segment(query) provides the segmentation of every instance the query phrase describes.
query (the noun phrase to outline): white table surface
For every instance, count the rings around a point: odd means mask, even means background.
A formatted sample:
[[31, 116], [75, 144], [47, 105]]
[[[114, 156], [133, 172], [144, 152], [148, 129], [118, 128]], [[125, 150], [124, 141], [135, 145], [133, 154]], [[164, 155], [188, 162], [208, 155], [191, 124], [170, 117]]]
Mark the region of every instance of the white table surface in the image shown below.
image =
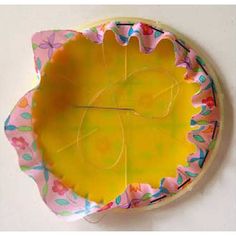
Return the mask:
[[[236, 78], [236, 6], [121, 6], [0, 6], [0, 27], [1, 31], [0, 42], [0, 121], [1, 125], [0, 134], [0, 230], [232, 230], [236, 230], [236, 142], [235, 130]], [[16, 152], [6, 139], [3, 130], [3, 122], [19, 98], [34, 86], [33, 82], [35, 74], [31, 46], [31, 37], [34, 32], [42, 30], [59, 28], [64, 29], [75, 27], [83, 23], [114, 16], [125, 16], [142, 17], [160, 21], [173, 27], [180, 32], [194, 40], [207, 54], [217, 70], [224, 88], [225, 98], [225, 114], [226, 118], [224, 134], [221, 149], [216, 159], [207, 174], [193, 190], [182, 198], [165, 207], [151, 211], [135, 213], [109, 213], [99, 224], [92, 224], [82, 220], [70, 223], [59, 220], [47, 207], [40, 198], [36, 185], [32, 180], [19, 170]]]

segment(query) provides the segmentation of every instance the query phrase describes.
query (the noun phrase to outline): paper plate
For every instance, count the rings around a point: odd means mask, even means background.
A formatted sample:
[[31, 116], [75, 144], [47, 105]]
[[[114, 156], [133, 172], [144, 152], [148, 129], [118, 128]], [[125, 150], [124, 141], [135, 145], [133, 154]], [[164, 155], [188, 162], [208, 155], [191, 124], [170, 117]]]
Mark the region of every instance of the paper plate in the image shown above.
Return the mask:
[[162, 24], [142, 19], [128, 18], [120, 18], [101, 21], [77, 30], [54, 30], [44, 31], [34, 34], [32, 41], [36, 71], [39, 79], [38, 85], [21, 98], [5, 122], [5, 131], [8, 138], [17, 151], [21, 170], [34, 179], [37, 184], [43, 200], [55, 214], [67, 220], [75, 220], [94, 213], [114, 209], [148, 209], [161, 206], [172, 201], [190, 190], [206, 171], [215, 155], [221, 134], [223, 117], [222, 94], [215, 74], [210, 66], [191, 46], [185, 38]]

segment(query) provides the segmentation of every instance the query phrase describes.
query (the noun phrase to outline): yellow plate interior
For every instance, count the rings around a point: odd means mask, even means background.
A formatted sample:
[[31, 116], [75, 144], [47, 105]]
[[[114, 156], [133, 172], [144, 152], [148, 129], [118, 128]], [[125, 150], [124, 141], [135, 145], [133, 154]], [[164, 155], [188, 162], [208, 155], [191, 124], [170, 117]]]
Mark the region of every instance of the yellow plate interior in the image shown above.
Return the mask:
[[38, 89], [33, 96], [36, 105], [33, 109], [34, 131], [37, 135], [37, 144], [42, 150], [45, 163], [54, 174], [62, 179], [63, 183], [82, 196], [94, 201], [106, 203], [113, 199], [123, 192], [129, 183], [147, 183], [155, 188], [159, 186], [161, 178], [176, 175], [176, 169], [178, 165], [187, 165], [187, 156], [195, 151], [195, 146], [187, 140], [187, 133], [191, 130], [190, 125], [191, 116], [199, 111], [193, 107], [191, 101], [192, 97], [199, 89], [197, 84], [184, 82], [185, 68], [176, 68], [173, 46], [169, 40], [162, 40], [151, 54], [140, 53], [138, 38], [131, 38], [127, 46], [121, 46], [115, 39], [114, 33], [107, 31], [105, 36], [103, 44], [95, 44], [81, 35], [65, 44], [63, 49], [55, 52], [51, 61], [46, 66]]

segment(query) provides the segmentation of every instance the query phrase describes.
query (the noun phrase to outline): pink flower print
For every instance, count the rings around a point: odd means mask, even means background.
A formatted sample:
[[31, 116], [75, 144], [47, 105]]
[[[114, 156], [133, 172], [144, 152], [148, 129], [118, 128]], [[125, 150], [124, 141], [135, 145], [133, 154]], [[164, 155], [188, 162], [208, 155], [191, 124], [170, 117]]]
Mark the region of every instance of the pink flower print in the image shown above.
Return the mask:
[[113, 203], [114, 202], [111, 202], [107, 204], [98, 210], [98, 212], [99, 212], [110, 209], [112, 207]]
[[162, 187], [163, 187], [169, 191], [169, 193], [176, 193], [178, 190], [178, 185], [174, 179], [175, 178], [168, 177], [166, 178], [165, 179], [162, 185]]
[[202, 99], [202, 103], [206, 104], [211, 110], [213, 108], [215, 104], [214, 99], [213, 97], [207, 97], [206, 99]]
[[66, 191], [67, 193], [68, 189], [68, 188], [63, 185], [60, 181], [56, 180], [54, 180], [54, 184], [52, 188], [53, 192], [55, 192], [59, 194], [60, 195], [64, 195]]
[[24, 150], [28, 145], [28, 144], [23, 137], [18, 137], [20, 138], [14, 137], [13, 137], [11, 141], [13, 146], [19, 148], [19, 149], [23, 149]]
[[153, 34], [153, 30], [149, 25], [141, 23], [141, 27], [144, 35], [152, 35]]
[[186, 64], [186, 69], [189, 70], [193, 69], [192, 68], [191, 61], [189, 57], [187, 55], [184, 60], [185, 66]]
[[50, 59], [52, 56], [54, 49], [56, 49], [60, 47], [61, 47], [62, 44], [60, 43], [56, 43], [54, 42], [55, 38], [55, 32], [53, 33], [48, 37], [48, 41], [46, 41], [44, 40], [40, 45], [39, 43], [39, 48], [43, 49], [47, 49], [48, 51], [48, 58]]

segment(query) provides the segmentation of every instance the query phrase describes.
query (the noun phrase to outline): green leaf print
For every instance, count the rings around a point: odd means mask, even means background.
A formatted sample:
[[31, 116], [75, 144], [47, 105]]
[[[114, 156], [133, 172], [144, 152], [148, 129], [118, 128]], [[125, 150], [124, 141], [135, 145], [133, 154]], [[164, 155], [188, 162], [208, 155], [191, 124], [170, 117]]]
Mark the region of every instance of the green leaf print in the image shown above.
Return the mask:
[[26, 112], [22, 113], [21, 112], [21, 117], [25, 119], [31, 119], [32, 117], [32, 115], [30, 113]]
[[121, 201], [121, 196], [119, 195], [116, 199], [115, 201], [117, 205], [119, 205]]
[[191, 177], [195, 177], [199, 174], [196, 173], [194, 173], [187, 171], [185, 171], [186, 174]]
[[197, 141], [202, 143], [205, 142], [205, 141], [202, 136], [198, 135], [193, 135], [193, 138]]
[[145, 193], [142, 197], [143, 202], [144, 201], [149, 199], [153, 196], [152, 195], [151, 193]]
[[179, 174], [178, 177], [177, 181], [178, 185], [182, 184], [183, 180], [182, 176]]
[[32, 127], [30, 126], [20, 126], [16, 128], [20, 131], [26, 132], [29, 131], [32, 131]]
[[70, 204], [68, 200], [64, 199], [56, 199], [55, 202], [59, 205], [66, 206], [64, 205], [69, 205]]

